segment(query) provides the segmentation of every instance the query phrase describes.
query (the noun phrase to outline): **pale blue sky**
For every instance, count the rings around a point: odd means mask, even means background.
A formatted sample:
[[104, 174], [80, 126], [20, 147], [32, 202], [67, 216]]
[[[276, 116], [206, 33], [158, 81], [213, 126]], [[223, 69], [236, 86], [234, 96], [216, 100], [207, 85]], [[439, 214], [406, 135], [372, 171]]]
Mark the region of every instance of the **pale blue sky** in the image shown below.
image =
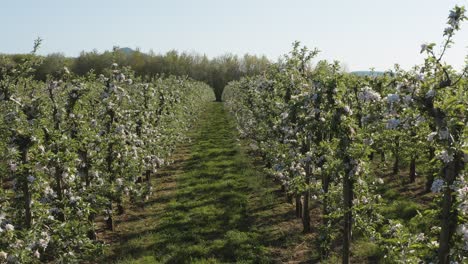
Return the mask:
[[[120, 0], [0, 0], [0, 53], [24, 53], [30, 51], [34, 39], [39, 36], [45, 40], [39, 53], [61, 52], [69, 56], [77, 56], [80, 51], [96, 49], [100, 51], [109, 50], [115, 45], [162, 53], [172, 49], [204, 53], [211, 57], [225, 53], [266, 55], [273, 60], [289, 51], [294, 40], [298, 40], [311, 48], [316, 47], [321, 50], [320, 59], [339, 60], [345, 63], [350, 70], [366, 70], [373, 66], [378, 70], [390, 69], [396, 61], [406, 68], [421, 62], [420, 45], [425, 42], [440, 43], [448, 12], [456, 4], [468, 6], [468, 0], [320, 0], [234, 0], [230, 1], [212, 0], [172, 0], [168, 1], [148, 0], [124, 1]], [[462, 30], [455, 39], [456, 44], [446, 59], [460, 70], [468, 53], [468, 23], [464, 23]]]

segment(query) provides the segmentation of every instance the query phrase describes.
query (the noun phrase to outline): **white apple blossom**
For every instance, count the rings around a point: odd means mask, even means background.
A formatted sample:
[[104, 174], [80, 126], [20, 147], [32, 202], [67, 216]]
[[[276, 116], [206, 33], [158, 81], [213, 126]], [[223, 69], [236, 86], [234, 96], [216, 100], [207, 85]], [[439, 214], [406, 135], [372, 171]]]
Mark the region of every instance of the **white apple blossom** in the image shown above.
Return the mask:
[[423, 53], [425, 50], [426, 52], [426, 50], [428, 46], [428, 45], [424, 43], [422, 44], [421, 45], [421, 49], [420, 53]]
[[13, 231], [15, 229], [13, 225], [11, 224], [6, 224], [4, 228], [5, 228], [6, 231]]
[[409, 104], [413, 102], [413, 99], [411, 95], [407, 95], [403, 97], [403, 102], [408, 105]]
[[435, 179], [432, 184], [431, 189], [431, 190], [433, 193], [437, 193], [441, 191], [445, 183], [444, 180], [439, 178], [440, 179]]
[[421, 242], [425, 240], [425, 238], [426, 238], [424, 233], [419, 233], [416, 237], [416, 241], [417, 241]]
[[438, 132], [439, 137], [441, 140], [445, 140], [449, 138], [450, 134], [448, 129], [447, 128], [439, 130], [439, 134]]
[[370, 115], [366, 115], [365, 117], [364, 115], [361, 119], [362, 124], [366, 124], [369, 123], [370, 119], [371, 121], [371, 117]]
[[390, 227], [390, 231], [392, 232], [395, 232], [399, 230], [403, 227], [401, 223], [397, 223], [393, 225]]
[[364, 185], [365, 183], [364, 179], [363, 181], [362, 178], [358, 178], [357, 181], [358, 184], [360, 185]]
[[286, 112], [284, 112], [280, 115], [283, 120], [285, 119], [290, 115]]
[[467, 224], [463, 224], [458, 227], [457, 232], [462, 238], [464, 243], [464, 250], [468, 250], [468, 226]]
[[461, 17], [456, 11], [452, 10], [451, 10], [449, 14], [449, 19], [448, 24], [453, 28], [457, 28], [458, 24], [460, 23]]
[[47, 248], [49, 241], [46, 239], [41, 238], [40, 240], [39, 238], [38, 244], [40, 247], [44, 249]]
[[437, 134], [437, 132], [431, 132], [427, 137], [427, 141], [431, 142], [435, 139], [434, 138]]
[[351, 108], [347, 105], [343, 107], [343, 111], [344, 110], [346, 114], [351, 115], [352, 115], [353, 112], [352, 112]]
[[369, 146], [374, 144], [374, 140], [371, 138], [367, 138], [363, 140], [363, 142], [365, 145], [369, 145]]
[[117, 178], [116, 181], [116, 183], [119, 187], [123, 185], [123, 179], [121, 178]]
[[436, 93], [435, 90], [432, 89], [428, 91], [425, 96], [427, 98], [432, 98], [434, 97]]
[[386, 128], [389, 129], [396, 129], [400, 123], [400, 120], [395, 118], [394, 118], [387, 120]]
[[438, 157], [445, 163], [449, 163], [454, 160], [454, 156], [453, 153], [448, 152], [447, 150], [443, 150], [439, 155]]
[[17, 170], [17, 164], [13, 162], [9, 164], [10, 169], [12, 172], [16, 172]]
[[117, 74], [117, 81], [122, 82], [126, 80], [126, 76], [122, 73], [121, 72], [118, 76]]
[[387, 97], [387, 102], [391, 104], [399, 102], [400, 98], [401, 97], [397, 94], [388, 94]]
[[373, 102], [380, 101], [381, 99], [381, 98], [380, 94], [379, 94], [371, 88], [367, 86], [363, 88], [362, 87], [362, 91], [358, 93], [358, 99], [364, 102]]

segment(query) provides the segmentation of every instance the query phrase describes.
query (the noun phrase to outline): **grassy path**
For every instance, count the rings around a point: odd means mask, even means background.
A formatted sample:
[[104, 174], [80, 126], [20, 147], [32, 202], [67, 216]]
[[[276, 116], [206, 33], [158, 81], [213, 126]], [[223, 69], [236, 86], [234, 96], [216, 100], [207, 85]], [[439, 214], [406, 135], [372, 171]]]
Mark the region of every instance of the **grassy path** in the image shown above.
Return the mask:
[[238, 142], [235, 127], [220, 103], [210, 103], [192, 134], [192, 141], [180, 147], [174, 157], [175, 163], [159, 172], [153, 183], [155, 189], [144, 209], [133, 208], [117, 222], [118, 228], [116, 233], [110, 236], [111, 246], [106, 255], [105, 259], [121, 263], [265, 263], [303, 262], [310, 255], [308, 247], [304, 247], [311, 238], [301, 234], [299, 221], [293, 217], [292, 206], [288, 204], [278, 191], [278, 186], [266, 179], [255, 165], [253, 158], [247, 155]]

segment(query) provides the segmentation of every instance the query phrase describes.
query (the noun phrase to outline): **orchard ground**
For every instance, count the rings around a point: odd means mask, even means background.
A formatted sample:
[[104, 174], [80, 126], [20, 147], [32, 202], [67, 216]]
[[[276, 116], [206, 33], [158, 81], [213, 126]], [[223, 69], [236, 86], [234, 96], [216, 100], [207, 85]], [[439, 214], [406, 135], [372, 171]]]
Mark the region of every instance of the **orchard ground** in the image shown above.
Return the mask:
[[[192, 128], [190, 141], [178, 147], [173, 164], [160, 170], [152, 180], [154, 192], [142, 208], [134, 206], [116, 220], [117, 227], [116, 232], [101, 231], [100, 238], [110, 244], [103, 257], [104, 261], [122, 263], [318, 263], [320, 254], [316, 244], [317, 230], [320, 223], [320, 205], [312, 205], [312, 224], [312, 233], [302, 234], [302, 221], [295, 217], [294, 206], [288, 202], [279, 185], [264, 173], [261, 158], [248, 150], [247, 143], [239, 139], [233, 122], [221, 103], [212, 102], [207, 105], [197, 125]], [[396, 185], [382, 193], [384, 197], [396, 201], [385, 213], [398, 218], [412, 217], [421, 209], [419, 203], [408, 201], [408, 197], [424, 197], [420, 192], [424, 183], [420, 181], [410, 186], [408, 191], [397, 189], [399, 180], [387, 179]], [[381, 256], [378, 247], [364, 240], [357, 239], [353, 245], [354, 260], [360, 263], [375, 263]], [[339, 245], [337, 245], [337, 256], [330, 257], [329, 262], [339, 261]], [[404, 179], [403, 171], [399, 178]], [[401, 215], [404, 210], [408, 216]]]

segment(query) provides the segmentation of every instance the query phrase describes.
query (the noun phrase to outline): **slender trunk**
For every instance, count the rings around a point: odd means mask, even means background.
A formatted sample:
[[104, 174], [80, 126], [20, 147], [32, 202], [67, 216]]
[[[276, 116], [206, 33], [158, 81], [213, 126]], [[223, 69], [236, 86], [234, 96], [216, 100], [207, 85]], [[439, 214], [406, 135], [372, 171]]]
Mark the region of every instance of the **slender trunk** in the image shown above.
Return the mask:
[[310, 190], [306, 190], [304, 194], [303, 209], [303, 216], [302, 220], [303, 224], [303, 232], [306, 233], [310, 232], [311, 231], [310, 218], [309, 202], [310, 198]]
[[386, 162], [385, 152], [382, 150], [380, 152], [380, 161], [384, 163]]
[[112, 215], [113, 207], [112, 201], [108, 204], [108, 208], [107, 208], [109, 211], [110, 212], [106, 221], [107, 227], [108, 230], [115, 231], [115, 227], [113, 217]]
[[291, 204], [292, 206], [293, 202], [293, 196], [291, 194], [287, 193], [286, 194], [287, 202]]
[[55, 169], [55, 187], [55, 191], [57, 194], [57, 199], [59, 203], [58, 208], [59, 206], [60, 211], [58, 214], [58, 220], [64, 222], [65, 220], [63, 201], [63, 184], [62, 175], [63, 171], [58, 164], [56, 164]]
[[311, 168], [310, 161], [306, 163], [305, 171], [306, 170], [305, 182], [307, 187], [306, 191], [304, 192], [303, 211], [303, 219], [302, 217], [303, 225], [303, 233], [307, 233], [311, 231], [310, 220], [310, 212], [309, 208], [310, 192], [308, 186], [310, 182], [311, 172]]
[[[32, 199], [29, 186], [28, 179], [29, 170], [27, 168], [24, 172], [23, 179], [24, 177], [22, 189], [24, 197], [25, 220], [25, 224], [26, 228], [30, 228], [31, 226], [32, 221], [31, 204], [31, 199]], [[29, 163], [29, 156], [28, 154], [29, 150], [29, 146], [25, 146], [21, 149], [21, 153], [22, 163], [24, 165]]]
[[291, 194], [288, 193], [287, 187], [283, 184], [282, 186], [281, 184], [281, 190], [284, 194], [285, 192], [287, 202], [291, 204], [293, 204], [293, 200]]
[[[78, 153], [83, 163], [79, 168], [80, 173], [84, 179], [86, 188], [90, 188], [91, 180], [89, 172], [90, 167], [89, 166], [88, 159], [87, 150], [83, 149], [79, 149]], [[95, 213], [91, 212], [88, 216], [88, 221], [90, 228], [87, 232], [87, 237], [91, 240], [97, 240], [97, 235], [94, 228]]]
[[[445, 187], [443, 193], [442, 203], [441, 224], [441, 231], [439, 241], [439, 247], [438, 256], [440, 264], [446, 264], [450, 263], [450, 256], [451, 240], [455, 230], [457, 226], [457, 211], [452, 209], [453, 203], [454, 205], [456, 199], [454, 193], [450, 187]], [[456, 154], [453, 161], [448, 164], [444, 170], [445, 181], [448, 186], [452, 186], [457, 176], [463, 167], [463, 162], [462, 162], [459, 154]]]
[[395, 158], [393, 168], [393, 174], [396, 175], [399, 173], [400, 157], [399, 153], [400, 151], [400, 143], [398, 135], [395, 139], [394, 157]]
[[79, 170], [80, 176], [81, 174], [85, 181], [85, 185], [87, 188], [90, 187], [91, 180], [90, 177], [89, 172], [89, 168], [87, 152], [87, 151], [82, 149], [78, 151], [78, 153], [84, 165], [80, 166]]
[[125, 209], [123, 205], [122, 200], [120, 197], [118, 200], [117, 198], [117, 211], [118, 215], [123, 215], [125, 213]]
[[398, 175], [399, 169], [399, 167], [400, 159], [398, 150], [394, 150], [396, 151], [394, 152], [395, 158], [393, 166], [393, 175]]
[[330, 177], [324, 173], [322, 176], [322, 189], [324, 194], [323, 203], [323, 223], [326, 227], [328, 224], [328, 219], [329, 209], [328, 202], [329, 204], [328, 193], [329, 189]]
[[343, 264], [350, 264], [350, 250], [352, 231], [352, 211], [353, 189], [353, 185], [352, 181], [349, 177], [349, 171], [347, 171], [343, 181], [343, 194], [345, 211], [344, 214], [344, 218], [343, 241], [343, 257], [342, 255]]
[[146, 170], [145, 173], [145, 178], [148, 185], [149, 186], [151, 186], [151, 170]]
[[409, 174], [410, 182], [413, 183], [414, 183], [416, 178], [416, 158], [414, 157], [412, 157], [410, 163], [410, 176]]
[[[426, 193], [430, 192], [431, 190], [432, 185], [434, 180], [433, 172], [431, 170], [428, 174], [427, 172], [427, 178], [425, 188]], [[434, 147], [430, 147], [429, 150], [429, 161], [431, 161], [434, 159], [435, 155], [435, 149]]]
[[90, 227], [90, 228], [87, 233], [87, 237], [92, 240], [96, 240], [97, 239], [97, 235], [95, 230], [94, 227], [95, 214], [94, 213], [90, 213], [89, 217], [88, 215], [88, 220]]
[[[112, 155], [113, 151], [113, 147], [112, 143], [108, 145], [107, 161], [106, 159], [107, 165], [107, 169], [110, 175], [109, 180], [110, 184], [111, 183], [115, 180], [114, 172], [112, 167], [113, 157]], [[113, 204], [112, 206], [113, 200], [114, 200], [112, 196], [109, 197], [109, 202], [108, 209], [109, 213], [107, 221], [107, 228], [112, 231], [114, 231], [113, 212]]]
[[301, 195], [297, 194], [295, 196], [296, 212], [296, 216], [297, 218], [301, 218], [302, 216], [302, 208]]

